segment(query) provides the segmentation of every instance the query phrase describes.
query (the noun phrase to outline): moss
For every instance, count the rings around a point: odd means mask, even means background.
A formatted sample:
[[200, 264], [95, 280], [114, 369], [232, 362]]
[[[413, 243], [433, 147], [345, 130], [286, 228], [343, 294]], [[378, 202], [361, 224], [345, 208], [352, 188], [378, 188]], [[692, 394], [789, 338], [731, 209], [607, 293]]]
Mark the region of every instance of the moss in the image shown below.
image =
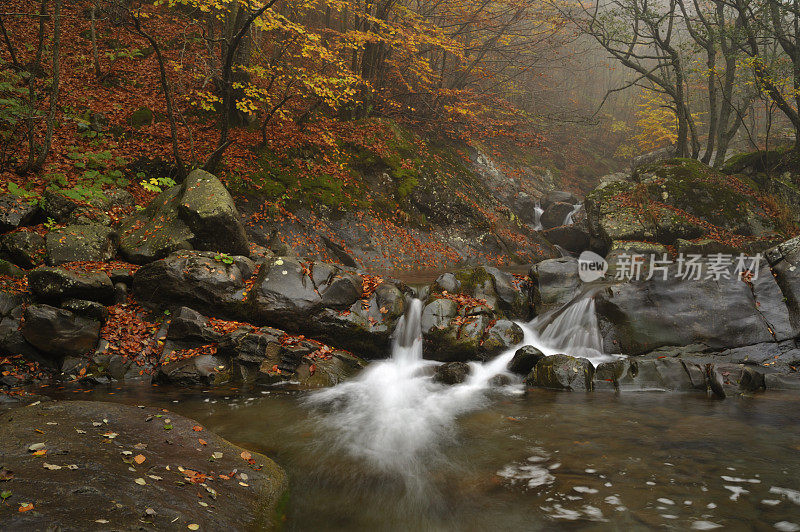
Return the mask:
[[132, 113], [128, 120], [129, 125], [136, 128], [152, 124], [154, 117], [153, 111], [146, 107], [139, 107]]
[[454, 272], [454, 275], [461, 284], [460, 293], [472, 293], [476, 287], [484, 285], [487, 282], [491, 283], [491, 276], [482, 266], [464, 269]]

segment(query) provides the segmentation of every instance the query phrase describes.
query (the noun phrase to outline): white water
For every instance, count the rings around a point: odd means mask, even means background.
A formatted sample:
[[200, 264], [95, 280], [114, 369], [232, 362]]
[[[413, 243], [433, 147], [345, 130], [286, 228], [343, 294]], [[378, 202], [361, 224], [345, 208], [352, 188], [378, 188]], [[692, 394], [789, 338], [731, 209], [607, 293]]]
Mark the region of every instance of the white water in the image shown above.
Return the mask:
[[534, 208], [534, 230], [539, 231], [543, 229], [542, 223], [541, 223], [540, 219], [543, 212], [539, 199], [538, 201], [537, 199]]
[[573, 218], [575, 214], [579, 211], [582, 206], [581, 202], [573, 205], [573, 210], [569, 212], [566, 216], [562, 225], [569, 225], [574, 223]]
[[391, 358], [371, 364], [355, 379], [315, 393], [308, 398], [308, 404], [324, 412], [320, 419], [322, 426], [331, 430], [333, 448], [369, 464], [379, 471], [394, 474], [405, 480], [407, 489], [418, 494], [426, 483], [425, 473], [433, 460], [439, 457], [437, 449], [454, 436], [454, 421], [460, 415], [484, 405], [494, 377], [505, 374], [514, 384], [495, 389], [503, 393], [522, 393], [521, 378], [509, 373], [506, 368], [520, 345], [533, 345], [547, 355], [562, 353], [589, 358], [593, 364], [612, 358], [602, 353], [602, 343], [594, 311], [594, 300], [589, 297], [579, 300], [558, 312], [542, 316], [527, 324], [519, 323], [524, 333], [523, 342], [486, 363], [470, 362], [471, 373], [464, 383], [448, 386], [435, 383], [430, 376], [432, 367], [439, 363], [423, 359], [421, 326], [422, 302], [415, 299], [397, 326]]

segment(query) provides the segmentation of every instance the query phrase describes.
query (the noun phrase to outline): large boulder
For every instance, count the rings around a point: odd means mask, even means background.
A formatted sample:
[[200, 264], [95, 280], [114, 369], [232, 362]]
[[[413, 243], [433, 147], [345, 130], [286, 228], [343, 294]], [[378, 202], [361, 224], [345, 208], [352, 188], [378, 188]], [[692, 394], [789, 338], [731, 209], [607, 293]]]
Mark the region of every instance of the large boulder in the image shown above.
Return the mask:
[[529, 386], [564, 390], [591, 391], [593, 387], [594, 368], [590, 361], [584, 358], [578, 358], [561, 354], [557, 354], [542, 358], [536, 364], [531, 372], [526, 378], [525, 383]]
[[39, 212], [39, 208], [37, 204], [24, 197], [7, 194], [0, 197], [0, 233], [8, 232], [18, 227], [30, 224], [35, 219]]
[[[173, 529], [188, 530], [269, 530], [279, 528], [283, 522], [288, 486], [286, 475], [271, 459], [254, 451], [248, 452], [213, 433], [194, 420], [157, 408], [84, 401], [43, 401], [5, 411], [0, 419], [0, 454], [15, 474], [3, 484], [3, 490], [13, 494], [4, 510], [3, 528], [13, 530]], [[46, 444], [47, 456], [34, 456], [27, 448], [38, 441]], [[17, 503], [29, 501], [35, 505], [34, 511], [16, 512]]]
[[572, 257], [559, 258], [546, 260], [532, 266], [529, 273], [532, 285], [533, 299], [537, 314], [560, 308], [574, 298], [580, 291], [582, 284], [578, 272], [578, 261]]
[[629, 354], [641, 354], [662, 346], [684, 346], [698, 344], [710, 349], [719, 349], [785, 340], [795, 336], [784, 295], [763, 261], [758, 276], [749, 283], [732, 273], [729, 279], [708, 278], [705, 268], [700, 279], [683, 279], [678, 274], [678, 264], [673, 264], [667, 268], [665, 281], [660, 273], [649, 280], [634, 281], [613, 285], [595, 295], [598, 318], [604, 333], [605, 351]]
[[93, 273], [67, 270], [61, 268], [41, 267], [31, 271], [27, 275], [29, 288], [37, 299], [48, 302], [58, 302], [68, 299], [79, 299], [109, 303], [114, 299], [114, 288], [110, 278], [106, 273], [102, 272]]
[[550, 228], [544, 231], [543, 234], [547, 240], [553, 244], [561, 247], [572, 253], [580, 253], [591, 248], [591, 238], [587, 227], [583, 224], [573, 224]]
[[770, 265], [771, 270], [784, 298], [789, 311], [789, 319], [795, 335], [800, 334], [800, 237], [795, 237], [766, 252], [766, 258]]
[[16, 231], [0, 237], [0, 256], [3, 256], [16, 265], [26, 269], [34, 268], [44, 263], [46, 254], [45, 243], [45, 239], [38, 234], [30, 231]]
[[165, 258], [143, 266], [134, 275], [134, 295], [141, 304], [155, 308], [170, 308], [174, 309], [184, 306], [196, 309], [209, 315], [239, 317], [245, 294], [245, 281], [253, 276], [255, 265], [249, 258], [240, 256], [223, 256], [213, 252], [193, 251], [179, 251]]
[[448, 307], [437, 302], [438, 300], [427, 305], [423, 311], [422, 328], [424, 343], [423, 355], [426, 359], [446, 362], [476, 360], [488, 360], [520, 343], [524, 337], [522, 329], [515, 323], [508, 320], [494, 320], [484, 314], [448, 317]]
[[47, 233], [46, 240], [47, 260], [50, 265], [56, 265], [76, 261], [107, 261], [115, 256], [118, 242], [118, 235], [113, 229], [99, 224], [86, 224], [69, 226]]
[[141, 212], [135, 214], [122, 222], [119, 229], [121, 238], [120, 251], [130, 262], [145, 263], [162, 258], [177, 250], [194, 249], [220, 252], [235, 255], [248, 255], [249, 246], [242, 223], [231, 196], [222, 184], [215, 176], [201, 170], [195, 170], [188, 176], [183, 184], [163, 191]]
[[434, 383], [436, 382], [447, 385], [453, 385], [463, 383], [468, 377], [470, 373], [470, 368], [468, 364], [464, 362], [448, 362], [437, 367], [433, 376]]
[[529, 320], [532, 316], [532, 307], [529, 296], [526, 281], [494, 267], [483, 265], [460, 270], [440, 276], [431, 288], [431, 300], [446, 292], [453, 295], [461, 295], [480, 301], [498, 317], [505, 317], [510, 319]]
[[544, 229], [548, 229], [564, 225], [568, 216], [574, 209], [574, 205], [569, 203], [556, 202], [551, 204], [545, 208], [541, 216], [540, 221]]
[[758, 200], [757, 191], [739, 179], [719, 173], [697, 161], [686, 159], [671, 159], [664, 162], [644, 166], [638, 169], [631, 180], [614, 181], [596, 189], [586, 197], [586, 209], [592, 234], [610, 246], [613, 241], [636, 240], [672, 244], [679, 238], [690, 240], [719, 231], [750, 237], [762, 237], [773, 233], [774, 221], [765, 208]]
[[25, 339], [38, 350], [54, 357], [60, 357], [85, 354], [94, 350], [97, 345], [101, 324], [97, 321], [80, 316], [66, 310], [44, 305], [29, 305], [25, 310], [24, 319], [21, 330]]
[[507, 366], [508, 371], [521, 375], [528, 375], [539, 361], [546, 356], [536, 347], [528, 345], [522, 347], [515, 352], [514, 356]]

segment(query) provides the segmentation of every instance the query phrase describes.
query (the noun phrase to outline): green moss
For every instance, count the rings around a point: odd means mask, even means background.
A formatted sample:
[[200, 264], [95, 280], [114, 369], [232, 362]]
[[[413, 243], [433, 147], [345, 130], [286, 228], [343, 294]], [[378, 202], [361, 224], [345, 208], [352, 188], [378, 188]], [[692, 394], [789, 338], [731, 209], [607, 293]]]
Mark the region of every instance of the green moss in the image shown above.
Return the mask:
[[487, 281], [491, 283], [491, 277], [487, 271], [482, 267], [477, 267], [467, 268], [454, 272], [454, 276], [461, 282], [461, 293], [472, 293], [476, 287], [484, 285]]
[[146, 107], [139, 107], [132, 113], [128, 120], [129, 125], [133, 127], [140, 127], [152, 124], [154, 118], [153, 111]]

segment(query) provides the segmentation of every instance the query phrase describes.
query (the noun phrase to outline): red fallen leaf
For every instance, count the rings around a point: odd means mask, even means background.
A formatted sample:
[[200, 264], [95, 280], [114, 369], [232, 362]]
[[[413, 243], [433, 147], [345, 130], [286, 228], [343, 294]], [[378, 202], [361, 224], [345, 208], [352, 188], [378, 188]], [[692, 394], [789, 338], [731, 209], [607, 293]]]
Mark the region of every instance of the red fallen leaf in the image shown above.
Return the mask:
[[26, 512], [32, 510], [33, 510], [34, 506], [32, 503], [27, 503], [27, 504], [20, 506], [18, 510], [20, 512]]
[[198, 425], [192, 427], [193, 431], [198, 432], [203, 430], [203, 427], [202, 427]]
[[199, 443], [202, 445], [207, 445], [207, 443], [204, 439], [200, 438], [202, 439], [198, 439]]
[[310, 375], [314, 375], [314, 374], [316, 370], [316, 366], [315, 364], [311, 364], [309, 367], [309, 371]]

